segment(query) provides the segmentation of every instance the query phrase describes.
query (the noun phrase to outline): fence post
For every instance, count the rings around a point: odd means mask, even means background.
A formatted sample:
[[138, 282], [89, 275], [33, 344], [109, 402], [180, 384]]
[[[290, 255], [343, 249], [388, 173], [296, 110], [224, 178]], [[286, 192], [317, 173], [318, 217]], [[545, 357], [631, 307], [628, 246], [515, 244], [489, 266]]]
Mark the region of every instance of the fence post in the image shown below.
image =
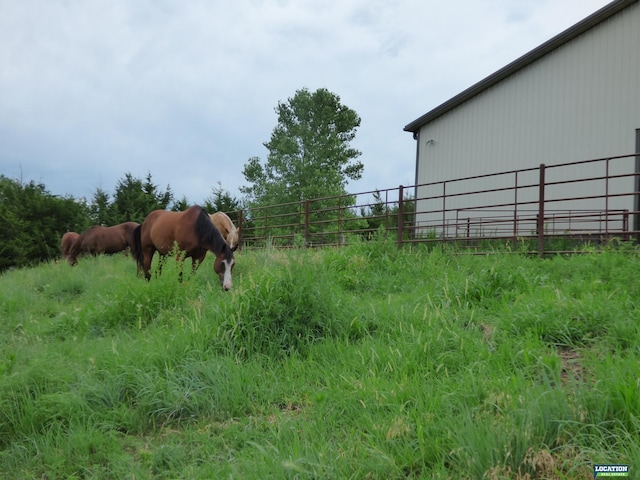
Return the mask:
[[538, 255], [543, 258], [544, 255], [544, 237], [545, 203], [545, 171], [546, 167], [545, 164], [540, 164], [539, 175], [539, 205], [537, 219], [537, 228], [538, 250]]
[[242, 250], [242, 237], [243, 227], [242, 229], [244, 215], [243, 214], [243, 209], [238, 210], [238, 224], [237, 228], [238, 236], [237, 244], [238, 246], [238, 250]]
[[304, 227], [304, 231], [305, 243], [308, 248], [310, 246], [309, 237], [309, 207], [310, 202], [307, 198], [307, 200], [305, 200], [305, 212]]
[[515, 181], [514, 192], [514, 205], [513, 228], [513, 244], [515, 248], [517, 246], [518, 238], [518, 186], [519, 188], [518, 181], [518, 171], [515, 171], [515, 176], [514, 183]]
[[270, 207], [266, 206], [264, 212], [264, 237], [265, 247], [266, 247], [269, 240], [269, 219], [268, 208]]
[[443, 183], [442, 205], [442, 236], [443, 242], [446, 238], [446, 234], [445, 230], [446, 226], [446, 186], [447, 182], [445, 180]]
[[338, 199], [338, 224], [337, 243], [339, 247], [342, 245], [342, 200], [343, 196], [339, 196]]
[[605, 186], [605, 244], [609, 245], [609, 190], [610, 176], [609, 172], [610, 158], [607, 158], [605, 166], [606, 173]]
[[399, 188], [398, 212], [398, 224], [397, 233], [398, 239], [397, 237], [398, 249], [402, 248], [403, 240], [403, 227], [404, 223], [403, 204], [403, 192], [404, 188], [403, 185], [400, 185]]
[[624, 233], [622, 238], [626, 241], [630, 240], [629, 235], [629, 211], [630, 210], [626, 209], [623, 212], [622, 223], [623, 221], [623, 226], [622, 228]]

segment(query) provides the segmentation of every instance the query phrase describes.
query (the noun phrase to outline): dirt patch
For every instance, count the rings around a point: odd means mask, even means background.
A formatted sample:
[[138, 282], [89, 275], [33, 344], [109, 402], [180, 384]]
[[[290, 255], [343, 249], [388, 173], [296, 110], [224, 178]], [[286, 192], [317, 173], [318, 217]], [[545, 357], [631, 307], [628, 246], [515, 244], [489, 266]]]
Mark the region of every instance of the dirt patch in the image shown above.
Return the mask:
[[562, 363], [561, 378], [563, 385], [573, 381], [583, 381], [585, 376], [585, 371], [580, 360], [582, 360], [580, 354], [575, 350], [568, 348], [560, 348], [558, 352]]

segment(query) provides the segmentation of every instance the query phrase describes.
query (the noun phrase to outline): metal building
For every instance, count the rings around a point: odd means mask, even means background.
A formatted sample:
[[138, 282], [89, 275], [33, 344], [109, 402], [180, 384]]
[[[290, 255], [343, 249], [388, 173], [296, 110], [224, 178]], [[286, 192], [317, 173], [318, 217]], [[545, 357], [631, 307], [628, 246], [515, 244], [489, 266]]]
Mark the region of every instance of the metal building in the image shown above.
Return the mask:
[[[412, 132], [417, 146], [416, 161], [417, 211], [431, 211], [420, 198], [430, 197], [419, 185], [431, 182], [512, 170], [614, 156], [640, 153], [640, 2], [636, 0], [615, 0], [563, 32], [405, 126], [404, 131]], [[631, 157], [629, 161], [616, 164], [615, 169], [639, 171], [636, 158]], [[614, 200], [614, 208], [638, 210], [637, 205], [630, 205], [627, 197]], [[584, 165], [584, 175], [600, 176], [602, 165]], [[569, 184], [562, 188], [591, 189], [597, 186], [581, 183], [573, 187]], [[416, 225], [428, 222], [428, 215], [416, 215]], [[482, 181], [488, 185], [496, 179], [488, 177]], [[636, 181], [632, 176], [624, 178], [627, 183]], [[493, 197], [497, 204], [500, 200], [497, 192]], [[634, 190], [626, 184], [620, 188]], [[569, 204], [557, 207], [573, 208]], [[538, 181], [534, 178], [523, 181]]]

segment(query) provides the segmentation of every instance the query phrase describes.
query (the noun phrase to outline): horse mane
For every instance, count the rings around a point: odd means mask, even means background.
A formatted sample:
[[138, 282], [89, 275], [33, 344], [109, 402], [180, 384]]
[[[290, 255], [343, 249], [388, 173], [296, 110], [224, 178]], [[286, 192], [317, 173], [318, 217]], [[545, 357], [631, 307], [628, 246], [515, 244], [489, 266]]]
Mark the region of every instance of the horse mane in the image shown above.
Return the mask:
[[209, 215], [204, 208], [200, 207], [200, 211], [195, 226], [195, 234], [214, 252], [219, 253], [225, 251], [227, 260], [231, 260], [233, 253], [231, 249], [227, 245], [226, 241], [211, 220]]
[[231, 247], [233, 243], [233, 245], [232, 249], [235, 251], [238, 247], [238, 243], [239, 237], [238, 232], [238, 228], [231, 221], [231, 229], [227, 236], [227, 242]]

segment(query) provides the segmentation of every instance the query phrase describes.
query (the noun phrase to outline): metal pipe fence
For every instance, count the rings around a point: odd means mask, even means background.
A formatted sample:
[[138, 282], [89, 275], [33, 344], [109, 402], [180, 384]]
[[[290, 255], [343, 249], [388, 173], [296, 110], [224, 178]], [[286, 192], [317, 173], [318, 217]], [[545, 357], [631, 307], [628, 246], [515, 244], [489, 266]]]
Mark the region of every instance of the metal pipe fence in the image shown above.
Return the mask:
[[497, 242], [504, 242], [539, 255], [563, 251], [576, 242], [607, 242], [613, 238], [624, 240], [638, 239], [640, 225], [638, 175], [635, 164], [639, 154], [627, 155], [536, 167], [357, 193], [244, 209], [237, 214], [241, 237], [241, 245], [245, 248], [259, 248], [269, 245], [282, 248], [340, 246], [355, 238], [366, 240], [380, 234], [397, 241], [398, 246], [421, 243], [456, 243], [476, 252], [481, 252]]

